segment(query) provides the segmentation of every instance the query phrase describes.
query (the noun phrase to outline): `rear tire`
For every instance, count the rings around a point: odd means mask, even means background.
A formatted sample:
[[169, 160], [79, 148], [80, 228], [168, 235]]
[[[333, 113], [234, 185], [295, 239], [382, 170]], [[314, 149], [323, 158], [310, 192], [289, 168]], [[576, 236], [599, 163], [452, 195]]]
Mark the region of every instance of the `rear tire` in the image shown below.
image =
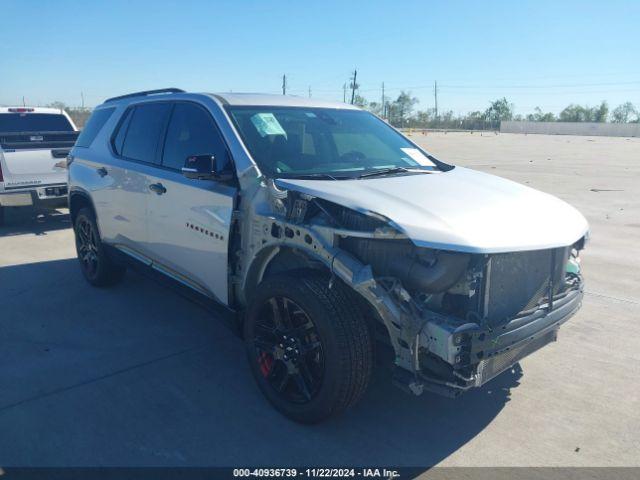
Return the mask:
[[125, 272], [125, 267], [114, 262], [108, 255], [101, 240], [93, 211], [88, 208], [82, 208], [78, 213], [74, 223], [75, 243], [81, 270], [85, 278], [91, 285], [99, 287], [104, 287], [113, 285], [122, 280]]
[[373, 363], [373, 348], [369, 330], [352, 292], [337, 279], [329, 288], [329, 277], [315, 271], [297, 271], [267, 279], [259, 286], [247, 312], [244, 328], [244, 334], [247, 353], [252, 372], [262, 392], [277, 410], [294, 421], [305, 423], [316, 423], [338, 414], [355, 404], [363, 395], [368, 385]]

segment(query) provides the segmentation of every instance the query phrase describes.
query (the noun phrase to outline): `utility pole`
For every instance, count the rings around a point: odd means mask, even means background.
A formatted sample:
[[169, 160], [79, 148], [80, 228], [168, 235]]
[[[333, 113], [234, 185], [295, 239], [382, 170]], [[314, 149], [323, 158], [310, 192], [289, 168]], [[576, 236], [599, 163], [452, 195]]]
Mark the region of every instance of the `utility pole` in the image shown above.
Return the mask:
[[438, 118], [438, 107], [437, 88], [437, 81], [435, 81], [434, 84], [434, 90], [435, 108], [435, 115], [436, 121]]
[[351, 104], [354, 104], [355, 98], [355, 91], [357, 87], [357, 82], [356, 84], [357, 76], [357, 70], [354, 70], [354, 72], [351, 86], [352, 90], [351, 99]]
[[285, 95], [286, 95], [286, 74], [284, 74], [282, 78], [282, 94]]
[[346, 103], [346, 83], [343, 83], [343, 103]]
[[83, 110], [85, 106], [85, 104], [84, 95], [82, 91], [80, 92], [81, 98], [81, 106]]
[[385, 86], [383, 81], [382, 84], [382, 88], [381, 107], [381, 113], [383, 120], [385, 117], [385, 109], [386, 111], [385, 104]]
[[309, 86], [308, 89], [308, 97], [311, 98], [312, 96], [311, 90], [311, 86]]

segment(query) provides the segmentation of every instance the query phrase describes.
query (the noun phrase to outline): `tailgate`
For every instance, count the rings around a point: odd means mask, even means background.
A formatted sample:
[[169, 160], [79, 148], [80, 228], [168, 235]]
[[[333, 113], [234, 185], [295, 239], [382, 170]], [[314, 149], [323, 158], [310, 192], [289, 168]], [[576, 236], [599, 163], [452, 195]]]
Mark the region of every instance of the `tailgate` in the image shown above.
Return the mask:
[[66, 158], [80, 132], [0, 132], [0, 166], [4, 176], [4, 190], [14, 190], [36, 186], [67, 183], [67, 174], [65, 166]]
[[56, 166], [56, 164], [64, 165], [68, 149], [53, 150], [48, 149], [0, 151], [0, 159], [4, 182], [4, 191], [43, 185], [67, 183], [67, 172], [65, 166]]

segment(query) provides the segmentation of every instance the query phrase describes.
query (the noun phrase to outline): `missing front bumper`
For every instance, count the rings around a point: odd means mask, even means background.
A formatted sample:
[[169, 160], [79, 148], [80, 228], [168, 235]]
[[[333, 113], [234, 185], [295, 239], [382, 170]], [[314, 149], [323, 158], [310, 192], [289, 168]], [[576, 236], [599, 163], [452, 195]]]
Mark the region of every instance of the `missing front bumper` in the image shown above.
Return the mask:
[[426, 390], [452, 397], [472, 388], [481, 386], [511, 368], [524, 358], [556, 340], [560, 325], [570, 319], [580, 308], [583, 296], [582, 289], [570, 292], [563, 298], [554, 302], [554, 308], [550, 311], [538, 310], [526, 316], [517, 318], [498, 329], [494, 330], [471, 324], [455, 327], [439, 320], [437, 327], [427, 324], [421, 333], [421, 348], [422, 354], [418, 371], [412, 372], [399, 368], [395, 374], [395, 382], [416, 394]]
[[478, 364], [476, 372], [474, 386], [477, 387], [481, 386], [512, 367], [521, 360], [545, 346], [557, 340], [557, 336], [558, 328], [556, 327], [549, 331], [517, 346], [490, 358], [482, 361]]

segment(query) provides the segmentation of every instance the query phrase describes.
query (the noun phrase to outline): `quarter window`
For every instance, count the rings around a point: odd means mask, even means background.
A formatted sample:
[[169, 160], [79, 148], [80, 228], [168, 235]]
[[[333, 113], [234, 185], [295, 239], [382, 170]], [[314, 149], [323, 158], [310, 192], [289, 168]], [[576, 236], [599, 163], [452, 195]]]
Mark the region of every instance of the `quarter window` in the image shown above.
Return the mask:
[[165, 141], [162, 159], [163, 166], [178, 170], [183, 168], [187, 156], [211, 154], [216, 157], [216, 171], [226, 170], [228, 159], [226, 148], [213, 120], [206, 110], [194, 104], [186, 103], [176, 103], [169, 124]]
[[104, 109], [95, 110], [84, 127], [76, 142], [76, 146], [83, 147], [89, 147], [112, 114], [116, 108], [102, 108]]

